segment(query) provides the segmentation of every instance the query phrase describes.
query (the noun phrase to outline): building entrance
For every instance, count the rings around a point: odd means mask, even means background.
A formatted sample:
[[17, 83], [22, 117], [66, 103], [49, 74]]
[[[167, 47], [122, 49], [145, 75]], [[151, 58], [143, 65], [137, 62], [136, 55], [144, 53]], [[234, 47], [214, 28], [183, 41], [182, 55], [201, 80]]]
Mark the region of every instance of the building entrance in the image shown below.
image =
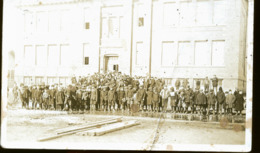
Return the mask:
[[104, 68], [105, 72], [117, 72], [119, 71], [119, 67], [118, 56], [105, 56], [104, 61], [105, 65], [104, 63]]

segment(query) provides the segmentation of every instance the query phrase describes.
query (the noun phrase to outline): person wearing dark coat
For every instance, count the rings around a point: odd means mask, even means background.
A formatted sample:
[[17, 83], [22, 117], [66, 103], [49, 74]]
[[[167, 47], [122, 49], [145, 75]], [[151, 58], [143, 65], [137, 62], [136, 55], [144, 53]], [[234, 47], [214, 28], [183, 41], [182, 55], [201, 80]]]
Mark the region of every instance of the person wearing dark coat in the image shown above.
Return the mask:
[[55, 97], [56, 101], [56, 110], [63, 110], [65, 98], [64, 92], [62, 91], [61, 87], [58, 87], [58, 90]]
[[209, 116], [209, 112], [212, 107], [213, 116], [214, 114], [215, 116], [215, 111], [216, 97], [214, 93], [214, 91], [215, 90], [211, 89], [209, 94], [207, 96], [207, 102], [208, 108], [207, 109], [207, 113]]
[[238, 114], [241, 115], [241, 111], [243, 110], [243, 106], [245, 99], [244, 101], [243, 93], [244, 92], [240, 91], [239, 92], [236, 96], [235, 106], [236, 114], [237, 116]]
[[136, 100], [138, 103], [141, 111], [143, 111], [144, 104], [145, 94], [145, 90], [143, 89], [143, 85], [140, 85], [139, 90], [137, 92], [136, 96]]
[[21, 91], [20, 89], [20, 99], [22, 103], [22, 108], [26, 108], [26, 102], [29, 95], [28, 96], [28, 92], [27, 92], [25, 87], [22, 87]]
[[147, 90], [146, 95], [147, 99], [146, 97], [147, 104], [147, 108], [149, 112], [153, 110], [152, 105], [153, 92], [152, 87], [149, 87], [148, 92]]
[[98, 96], [97, 89], [93, 86], [91, 91], [90, 100], [90, 109], [91, 111], [95, 111], [96, 110], [97, 96]]
[[160, 93], [156, 90], [158, 89], [154, 88], [153, 91], [152, 104], [153, 102], [153, 111], [155, 111], [159, 112], [159, 108], [160, 98]]
[[200, 90], [200, 91], [196, 98], [197, 104], [199, 105], [200, 109], [200, 114], [203, 114], [201, 113], [207, 111], [205, 110], [206, 108], [207, 100], [205, 94], [204, 95], [203, 90]]
[[128, 111], [130, 111], [130, 106], [133, 102], [134, 89], [133, 91], [132, 86], [133, 85], [129, 85], [126, 93], [127, 105]]
[[232, 115], [232, 109], [234, 106], [236, 99], [236, 98], [233, 94], [231, 90], [229, 90], [229, 94], [227, 95], [225, 100], [226, 102], [226, 107], [227, 113]]
[[177, 90], [179, 90], [180, 84], [180, 79], [178, 78], [175, 82], [176, 91]]
[[174, 92], [174, 87], [171, 87], [170, 90], [169, 94], [170, 100], [171, 110], [173, 114], [176, 110], [176, 108], [178, 100], [178, 98], [177, 100], [178, 96], [176, 92]]
[[115, 91], [112, 86], [111, 88], [110, 86], [110, 91], [108, 91], [108, 109], [109, 111], [114, 110], [115, 110], [115, 106], [114, 108], [116, 98], [115, 95]]
[[105, 111], [107, 110], [108, 94], [108, 89], [107, 91], [108, 87], [104, 86], [102, 91], [100, 93], [100, 105], [102, 110]]
[[198, 93], [199, 95], [199, 90], [197, 89], [196, 88], [194, 93], [193, 94], [193, 98], [192, 107], [192, 111], [193, 115], [195, 113], [197, 113], [197, 106], [200, 106], [197, 104], [197, 100], [196, 100]]
[[117, 99], [118, 97], [118, 103], [121, 110], [125, 110], [126, 103], [125, 94], [124, 87], [120, 87], [119, 89]]
[[219, 113], [222, 114], [222, 109], [224, 109], [224, 114], [225, 112], [225, 95], [222, 89], [222, 87], [219, 87], [219, 91], [218, 91], [216, 96], [217, 100], [217, 113], [221, 112]]
[[42, 92], [39, 85], [38, 87], [37, 85], [37, 88], [35, 92], [35, 99], [36, 103], [35, 106], [35, 110], [37, 107], [37, 103], [39, 106], [41, 110], [42, 108]]
[[49, 106], [50, 104], [50, 109], [53, 110], [55, 109], [54, 105], [55, 107], [55, 101], [56, 89], [55, 91], [54, 86], [51, 86], [51, 89], [49, 91], [50, 97]]

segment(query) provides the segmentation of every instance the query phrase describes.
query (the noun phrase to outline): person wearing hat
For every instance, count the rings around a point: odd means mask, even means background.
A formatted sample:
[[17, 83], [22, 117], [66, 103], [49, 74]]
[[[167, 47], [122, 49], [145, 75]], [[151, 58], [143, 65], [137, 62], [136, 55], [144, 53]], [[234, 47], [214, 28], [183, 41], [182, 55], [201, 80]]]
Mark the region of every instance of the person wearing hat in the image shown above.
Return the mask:
[[198, 106], [199, 104], [199, 114], [202, 114], [205, 110], [207, 102], [207, 99], [204, 93], [203, 92], [202, 88], [196, 98], [197, 104]]
[[37, 109], [37, 104], [40, 108], [41, 110], [42, 108], [42, 90], [41, 90], [39, 85], [38, 85], [36, 90], [35, 93], [35, 102], [36, 100], [35, 107], [33, 108]]
[[194, 94], [193, 96], [193, 91], [191, 89], [189, 85], [188, 84], [186, 90], [184, 90], [184, 100], [186, 105], [184, 109], [186, 110], [184, 110], [186, 114], [187, 112], [188, 114], [188, 109], [192, 107], [191, 106], [192, 101]]
[[162, 98], [162, 106], [163, 112], [165, 112], [166, 113], [168, 101], [169, 95], [170, 97], [169, 92], [167, 88], [167, 85], [164, 85], [164, 89], [161, 90], [160, 95]]
[[236, 115], [240, 114], [238, 115], [242, 115], [241, 112], [243, 109], [243, 105], [245, 101], [244, 99], [242, 90], [240, 90], [236, 96], [235, 106], [236, 114]]
[[65, 96], [64, 92], [63, 92], [61, 87], [58, 87], [58, 90], [55, 96], [56, 102], [56, 110], [60, 110], [59, 111], [63, 110], [65, 98]]
[[25, 86], [23, 86], [20, 91], [20, 99], [22, 103], [22, 108], [26, 108], [26, 103], [28, 96], [28, 94], [26, 90]]
[[178, 98], [177, 100], [178, 96], [176, 92], [175, 94], [174, 87], [171, 87], [170, 90], [169, 94], [170, 100], [171, 109], [172, 113], [175, 113], [177, 104], [178, 100], [177, 102]]
[[130, 106], [133, 102], [134, 89], [133, 91], [132, 86], [133, 85], [129, 85], [128, 88], [127, 93], [126, 91], [127, 105], [128, 111], [130, 111]]
[[48, 108], [50, 97], [48, 90], [48, 88], [45, 88], [42, 96], [43, 100], [43, 107], [46, 111]]
[[109, 91], [108, 92], [108, 111], [111, 111], [112, 109], [115, 110], [114, 106], [115, 104], [116, 97], [115, 96], [115, 91], [113, 87], [111, 86]]
[[97, 90], [94, 85], [93, 87], [92, 85], [92, 88], [90, 98], [90, 109], [91, 111], [95, 111], [96, 110], [96, 106], [98, 95]]
[[224, 114], [225, 112], [225, 99], [226, 97], [222, 89], [222, 87], [219, 87], [219, 91], [218, 91], [216, 96], [217, 100], [217, 113], [223, 114], [222, 113], [222, 109], [224, 109]]
[[102, 89], [101, 93], [100, 91], [100, 105], [102, 110], [105, 111], [107, 110], [108, 100], [108, 92], [107, 88], [108, 90], [107, 86], [104, 86]]
[[214, 93], [214, 91], [215, 90], [211, 89], [209, 94], [207, 96], [207, 104], [208, 106], [207, 111], [207, 115], [209, 115], [209, 112], [211, 108], [214, 116], [215, 115], [215, 111], [216, 97]]
[[35, 105], [35, 95], [36, 87], [37, 86], [33, 85], [31, 91], [31, 97], [32, 105], [32, 109], [34, 109]]
[[158, 92], [156, 87], [154, 87], [153, 92], [152, 102], [153, 106], [153, 111], [155, 111], [159, 112], [159, 108], [160, 98], [160, 93]]
[[51, 110], [55, 110], [55, 99], [56, 91], [54, 87], [54, 85], [51, 85], [49, 92], [50, 97], [49, 104], [49, 109]]
[[125, 92], [123, 87], [120, 87], [118, 93], [118, 105], [121, 110], [125, 110], [126, 101], [125, 98]]
[[185, 102], [184, 97], [185, 99], [184, 95], [184, 91], [181, 91], [179, 94], [177, 100], [178, 98], [177, 107], [178, 111], [176, 112], [181, 113], [183, 113], [184, 109], [183, 110], [183, 106], [185, 106]]
[[153, 110], [152, 105], [153, 94], [153, 90], [152, 87], [149, 87], [148, 92], [147, 90], [146, 95], [147, 99], [146, 97], [147, 104], [147, 108], [149, 112]]
[[235, 95], [233, 95], [231, 88], [229, 91], [229, 94], [227, 95], [225, 101], [226, 99], [226, 109], [228, 114], [232, 115], [232, 109], [236, 99]]
[[136, 100], [138, 103], [141, 111], [143, 111], [144, 107], [145, 92], [144, 88], [143, 90], [143, 85], [140, 85], [139, 90], [137, 92], [136, 96]]

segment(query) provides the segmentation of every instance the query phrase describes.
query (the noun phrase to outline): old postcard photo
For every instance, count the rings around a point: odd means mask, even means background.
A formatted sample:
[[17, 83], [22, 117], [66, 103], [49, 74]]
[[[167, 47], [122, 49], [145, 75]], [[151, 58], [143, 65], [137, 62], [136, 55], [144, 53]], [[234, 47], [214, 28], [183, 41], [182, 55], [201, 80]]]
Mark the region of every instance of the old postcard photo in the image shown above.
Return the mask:
[[252, 96], [254, 0], [4, 0], [3, 11], [2, 81], [1, 88], [2, 93], [1, 106], [1, 148], [52, 149], [95, 150], [150, 150], [173, 151], [236, 151], [249, 152], [252, 147]]

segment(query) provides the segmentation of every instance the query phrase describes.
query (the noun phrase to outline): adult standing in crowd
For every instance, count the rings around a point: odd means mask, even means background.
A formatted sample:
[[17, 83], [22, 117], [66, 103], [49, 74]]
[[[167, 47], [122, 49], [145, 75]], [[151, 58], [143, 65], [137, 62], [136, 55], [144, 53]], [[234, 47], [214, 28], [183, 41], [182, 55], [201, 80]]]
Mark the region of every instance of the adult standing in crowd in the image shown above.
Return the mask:
[[243, 105], [245, 100], [244, 99], [242, 90], [240, 90], [238, 94], [237, 93], [236, 97], [235, 105], [236, 115], [240, 114], [238, 115], [242, 115]]
[[213, 89], [216, 95], [217, 91], [218, 83], [218, 79], [215, 74], [214, 77], [212, 79], [212, 83]]

